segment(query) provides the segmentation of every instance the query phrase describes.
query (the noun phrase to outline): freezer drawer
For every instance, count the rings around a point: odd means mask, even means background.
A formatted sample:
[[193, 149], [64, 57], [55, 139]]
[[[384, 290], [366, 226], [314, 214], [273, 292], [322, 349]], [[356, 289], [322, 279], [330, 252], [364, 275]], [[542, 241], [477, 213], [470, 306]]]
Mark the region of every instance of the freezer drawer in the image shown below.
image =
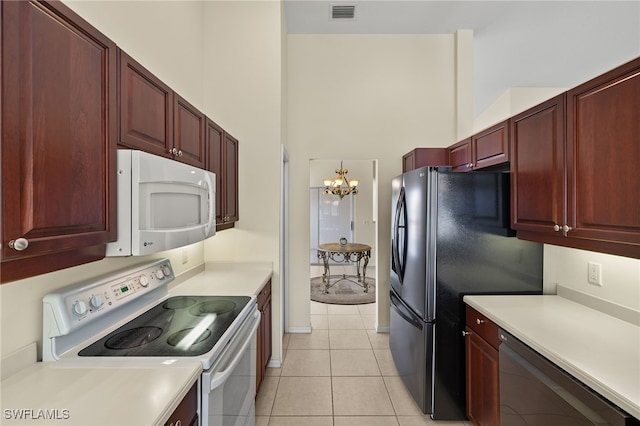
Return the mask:
[[427, 414], [432, 413], [433, 342], [433, 324], [424, 322], [415, 316], [397, 296], [391, 293], [390, 332], [389, 343], [394, 362], [400, 376], [416, 402], [423, 412]]

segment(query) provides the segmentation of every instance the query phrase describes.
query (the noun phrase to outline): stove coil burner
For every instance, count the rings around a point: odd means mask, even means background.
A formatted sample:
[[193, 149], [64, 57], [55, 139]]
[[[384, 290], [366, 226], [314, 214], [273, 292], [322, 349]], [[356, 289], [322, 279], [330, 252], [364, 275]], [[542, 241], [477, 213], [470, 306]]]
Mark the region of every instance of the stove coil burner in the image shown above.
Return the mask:
[[168, 300], [163, 304], [163, 308], [172, 310], [181, 309], [189, 307], [193, 305], [197, 302], [195, 298], [183, 296], [176, 296]]
[[168, 337], [167, 343], [175, 347], [180, 347], [184, 346], [183, 349], [187, 349], [192, 346], [207, 340], [213, 333], [208, 329], [200, 330], [196, 328], [188, 328], [179, 331], [175, 333]]
[[157, 339], [161, 335], [163, 331], [161, 328], [150, 326], [143, 326], [123, 331], [109, 338], [104, 344], [108, 349], [120, 350], [133, 348], [145, 345]]
[[204, 316], [212, 314], [223, 315], [232, 311], [235, 309], [236, 305], [235, 303], [227, 300], [218, 300], [216, 301], [210, 301], [201, 303], [189, 309], [189, 313], [193, 315], [200, 316]]

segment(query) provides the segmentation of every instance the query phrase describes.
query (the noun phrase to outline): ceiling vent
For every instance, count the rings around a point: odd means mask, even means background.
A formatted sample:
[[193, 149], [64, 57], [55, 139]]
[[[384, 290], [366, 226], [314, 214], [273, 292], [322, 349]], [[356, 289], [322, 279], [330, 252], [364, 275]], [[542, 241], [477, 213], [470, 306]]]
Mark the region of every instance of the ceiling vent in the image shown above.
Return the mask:
[[355, 5], [331, 5], [331, 20], [340, 20], [351, 19], [351, 20], [355, 19]]

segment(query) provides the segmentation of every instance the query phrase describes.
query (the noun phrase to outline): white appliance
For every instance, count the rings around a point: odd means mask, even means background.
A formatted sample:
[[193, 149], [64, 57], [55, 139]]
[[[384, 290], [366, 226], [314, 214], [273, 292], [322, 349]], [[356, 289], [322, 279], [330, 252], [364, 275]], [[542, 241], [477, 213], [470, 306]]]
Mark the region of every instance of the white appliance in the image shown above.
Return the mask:
[[200, 424], [204, 426], [255, 426], [256, 366], [256, 333], [261, 319], [255, 296], [226, 296], [181, 295], [174, 290], [170, 296], [167, 285], [175, 279], [169, 259], [162, 259], [132, 267], [62, 288], [45, 296], [43, 300], [43, 361], [88, 362], [113, 363], [118, 366], [172, 364], [177, 358], [188, 357], [201, 361], [204, 370], [199, 382]]
[[106, 256], [116, 256], [145, 255], [188, 245], [205, 239], [215, 234], [215, 174], [177, 161], [135, 150], [118, 150], [117, 201], [118, 240], [107, 245]]

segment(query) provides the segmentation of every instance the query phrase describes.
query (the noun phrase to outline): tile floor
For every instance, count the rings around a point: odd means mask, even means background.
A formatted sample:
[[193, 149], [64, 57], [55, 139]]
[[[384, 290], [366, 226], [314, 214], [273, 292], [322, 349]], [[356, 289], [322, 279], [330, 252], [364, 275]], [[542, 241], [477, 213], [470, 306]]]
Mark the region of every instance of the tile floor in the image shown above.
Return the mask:
[[378, 334], [374, 329], [376, 305], [333, 305], [311, 302], [311, 334], [284, 334], [284, 360], [282, 368], [269, 368], [256, 400], [256, 426], [392, 426], [443, 425], [457, 426], [470, 425], [472, 423], [457, 421], [451, 422], [433, 421], [427, 416], [423, 415], [405, 388], [394, 366], [388, 344], [388, 334]]

